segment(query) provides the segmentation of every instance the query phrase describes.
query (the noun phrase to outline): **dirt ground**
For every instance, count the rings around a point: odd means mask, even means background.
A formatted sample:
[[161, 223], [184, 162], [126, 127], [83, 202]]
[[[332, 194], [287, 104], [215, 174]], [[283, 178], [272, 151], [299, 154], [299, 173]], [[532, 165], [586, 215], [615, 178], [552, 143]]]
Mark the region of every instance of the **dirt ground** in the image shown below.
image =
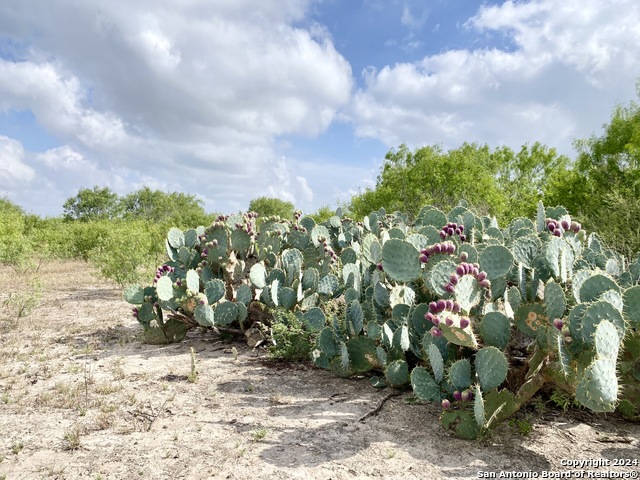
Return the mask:
[[[1, 306], [18, 284], [13, 270], [0, 269], [0, 479], [293, 479], [337, 479], [386, 478], [391, 479], [490, 478], [503, 472], [516, 472], [526, 478], [544, 478], [545, 472], [571, 474], [571, 470], [598, 472], [626, 472], [635, 479], [640, 466], [613, 466], [617, 459], [640, 460], [640, 425], [626, 423], [614, 416], [598, 416], [582, 411], [567, 413], [545, 407], [522, 413], [517, 422], [503, 424], [485, 440], [474, 442], [458, 440], [440, 427], [438, 406], [412, 404], [410, 390], [387, 400], [377, 414], [365, 418], [390, 391], [371, 388], [367, 379], [343, 379], [308, 365], [274, 365], [262, 350], [252, 350], [238, 342], [226, 344], [210, 332], [191, 331], [183, 342], [165, 347], [141, 344], [141, 330], [117, 287], [98, 278], [89, 265], [77, 261], [46, 264], [42, 269], [43, 293], [40, 305], [27, 316], [15, 320], [11, 306]], [[610, 465], [572, 468], [561, 463], [567, 460], [608, 460]], [[195, 352], [197, 378], [191, 376], [191, 346]]]

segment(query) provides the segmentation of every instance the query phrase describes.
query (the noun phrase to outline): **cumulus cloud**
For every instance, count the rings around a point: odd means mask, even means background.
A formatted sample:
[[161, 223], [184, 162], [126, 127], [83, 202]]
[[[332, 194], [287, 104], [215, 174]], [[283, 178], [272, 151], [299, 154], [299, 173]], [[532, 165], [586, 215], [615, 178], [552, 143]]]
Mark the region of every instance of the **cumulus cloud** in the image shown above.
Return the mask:
[[[296, 25], [306, 17], [311, 0], [239, 0], [232, 2], [212, 2], [205, 0], [181, 2], [143, 0], [133, 3], [123, 0], [70, 3], [60, 0], [41, 0], [27, 5], [20, 0], [7, 0], [0, 5], [0, 32], [14, 44], [27, 46], [13, 59], [0, 59], [0, 110], [30, 109], [41, 127], [60, 140], [62, 144], [95, 164], [100, 171], [124, 171], [125, 191], [143, 181], [202, 195], [210, 209], [246, 208], [255, 190], [246, 186], [261, 182], [259, 175], [272, 170], [274, 160], [280, 156], [275, 139], [281, 134], [316, 136], [325, 130], [349, 101], [352, 88], [351, 65], [337, 52], [326, 29], [314, 23], [306, 29]], [[71, 162], [74, 157], [55, 158], [58, 166]], [[309, 198], [309, 193], [302, 185], [299, 191], [302, 198]], [[70, 195], [79, 187], [69, 184]], [[278, 184], [262, 185], [264, 191]]]
[[609, 2], [568, 0], [560, 4], [550, 0], [535, 0], [528, 2], [505, 2], [499, 5], [481, 7], [475, 16], [467, 21], [465, 27], [480, 35], [486, 35], [489, 46], [493, 35], [506, 35], [513, 47], [506, 50], [487, 48], [450, 50], [409, 63], [402, 63], [378, 69], [370, 68], [363, 72], [364, 86], [355, 93], [351, 106], [351, 116], [358, 135], [381, 139], [389, 146], [405, 143], [415, 146], [436, 143], [454, 147], [465, 141], [476, 141], [493, 145], [504, 144], [517, 148], [525, 142], [540, 141], [556, 147], [564, 153], [572, 153], [571, 144], [577, 132], [595, 132], [608, 117], [613, 104], [632, 98], [636, 73], [640, 70], [640, 4], [632, 0], [622, 0], [614, 5]]
[[17, 140], [1, 135], [0, 136], [0, 188], [6, 188], [30, 182], [35, 177], [35, 170], [24, 162], [25, 153], [22, 144]]

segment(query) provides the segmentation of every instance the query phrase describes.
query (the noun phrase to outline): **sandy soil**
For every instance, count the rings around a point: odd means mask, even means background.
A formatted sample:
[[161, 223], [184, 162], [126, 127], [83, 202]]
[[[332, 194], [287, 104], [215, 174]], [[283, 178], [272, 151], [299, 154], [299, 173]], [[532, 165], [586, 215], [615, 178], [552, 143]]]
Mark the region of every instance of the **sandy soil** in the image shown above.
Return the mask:
[[[440, 407], [408, 403], [410, 391], [388, 399], [378, 413], [361, 421], [390, 391], [372, 389], [366, 379], [342, 379], [306, 364], [286, 365], [270, 363], [264, 351], [250, 349], [238, 342], [226, 343], [208, 332], [193, 331], [179, 344], [158, 347], [140, 344], [141, 330], [116, 286], [98, 279], [90, 267], [79, 261], [47, 264], [42, 269], [44, 293], [39, 306], [28, 316], [16, 320], [9, 305], [0, 311], [0, 479], [247, 479], [338, 479], [383, 478], [396, 479], [482, 478], [481, 472], [532, 472], [542, 478], [544, 472], [570, 472], [563, 460], [607, 459], [612, 465], [581, 469], [596, 472], [611, 471], [638, 474], [639, 466], [613, 466], [615, 459], [640, 460], [640, 426], [623, 422], [614, 416], [597, 416], [584, 412], [567, 413], [543, 407], [520, 414], [518, 424], [505, 424], [487, 438], [477, 442], [460, 441], [442, 429], [439, 422]], [[0, 268], [0, 305], [19, 284], [13, 271]], [[191, 346], [195, 352], [197, 378], [191, 382]]]

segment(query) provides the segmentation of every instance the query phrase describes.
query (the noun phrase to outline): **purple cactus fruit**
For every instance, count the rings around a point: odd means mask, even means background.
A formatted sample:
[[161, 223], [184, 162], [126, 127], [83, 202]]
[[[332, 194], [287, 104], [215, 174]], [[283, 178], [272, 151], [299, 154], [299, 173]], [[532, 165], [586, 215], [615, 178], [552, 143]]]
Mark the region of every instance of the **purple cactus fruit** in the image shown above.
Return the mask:
[[441, 321], [440, 317], [434, 315], [433, 318], [432, 323], [436, 326], [438, 326], [441, 322]]
[[465, 242], [466, 240], [466, 236], [463, 234], [462, 233], [459, 237], [459, 238], [461, 242]]
[[434, 323], [434, 319], [435, 317], [432, 312], [427, 312], [424, 316], [425, 320], [429, 321], [432, 323]]
[[479, 274], [479, 269], [475, 267], [474, 266], [470, 273], [475, 277], [477, 277]]
[[423, 255], [420, 255], [420, 262], [423, 263], [428, 263], [429, 261], [429, 256], [425, 254], [421, 254]]
[[480, 282], [487, 278], [487, 273], [484, 271], [480, 271], [476, 276], [477, 281]]
[[455, 293], [455, 287], [453, 284], [449, 283], [445, 285], [445, 289], [448, 293], [452, 294]]
[[457, 228], [456, 228], [454, 232], [456, 235], [460, 235], [461, 233], [461, 231], [459, 227]]
[[450, 317], [446, 317], [445, 322], [447, 326], [452, 326], [454, 322], [452, 318]]
[[577, 223], [577, 225], [575, 229], [574, 230], [575, 233], [579, 233], [581, 229], [581, 224], [579, 223]]
[[463, 226], [462, 224], [457, 227], [459, 228], [461, 232], [464, 232], [464, 227], [465, 229], [464, 224]]
[[442, 229], [439, 233], [439, 234], [441, 238], [441, 239], [445, 239], [446, 237], [446, 232], [443, 230]]
[[135, 308], [132, 308], [132, 311], [134, 315], [137, 315], [139, 311], [137, 307], [133, 307]]
[[442, 244], [438, 244], [434, 245], [434, 253], [438, 254], [442, 253]]
[[461, 252], [459, 257], [460, 259], [460, 261], [465, 262], [468, 260], [468, 253], [466, 252]]
[[547, 228], [552, 232], [557, 228], [557, 225], [555, 221], [552, 221], [547, 224]]
[[434, 301], [433, 301], [429, 303], [429, 308], [431, 312], [436, 313], [438, 312], [438, 307], [436, 302]]
[[563, 233], [561, 229], [557, 228], [553, 231], [553, 235], [557, 237], [562, 237], [562, 233]]
[[479, 282], [479, 284], [482, 288], [489, 289], [490, 289], [491, 285], [491, 282], [487, 279], [482, 280], [484, 281]]
[[456, 267], [456, 272], [459, 277], [460, 277], [464, 276], [467, 272], [466, 271], [465, 264], [461, 264]]
[[445, 310], [450, 311], [453, 309], [453, 305], [454, 303], [452, 300], [448, 299], [446, 300], [445, 301]]
[[455, 232], [454, 228], [448, 228], [447, 231], [448, 236], [453, 236]]
[[435, 250], [434, 245], [433, 245], [426, 247], [427, 253], [429, 256], [434, 255], [436, 253]]
[[460, 328], [464, 329], [468, 327], [470, 325], [470, 321], [468, 317], [462, 317], [460, 320]]
[[377, 264], [377, 268], [379, 271], [383, 271], [383, 267], [382, 262], [381, 262]]
[[431, 328], [430, 332], [433, 337], [441, 337], [443, 334], [442, 330], [441, 330], [435, 326]]
[[465, 390], [461, 392], [461, 400], [465, 402], [471, 400], [473, 395], [471, 391], [467, 390]]
[[457, 390], [453, 392], [453, 396], [456, 401], [461, 401], [462, 397], [461, 392]]
[[445, 310], [446, 306], [446, 304], [445, 300], [442, 299], [437, 301], [437, 312], [441, 312]]
[[460, 311], [461, 307], [459, 303], [454, 301], [453, 304], [453, 306], [451, 310], [454, 313], [458, 313]]
[[559, 330], [562, 330], [563, 326], [563, 322], [561, 319], [557, 318], [553, 321], [553, 326]]
[[456, 250], [456, 245], [452, 243], [449, 244], [448, 253], [450, 254], [454, 254]]
[[447, 399], [443, 399], [441, 403], [442, 404], [442, 408], [446, 410], [450, 408], [451, 408], [451, 402]]
[[560, 224], [564, 230], [568, 230], [570, 227], [570, 222], [566, 220], [562, 220], [560, 223]]

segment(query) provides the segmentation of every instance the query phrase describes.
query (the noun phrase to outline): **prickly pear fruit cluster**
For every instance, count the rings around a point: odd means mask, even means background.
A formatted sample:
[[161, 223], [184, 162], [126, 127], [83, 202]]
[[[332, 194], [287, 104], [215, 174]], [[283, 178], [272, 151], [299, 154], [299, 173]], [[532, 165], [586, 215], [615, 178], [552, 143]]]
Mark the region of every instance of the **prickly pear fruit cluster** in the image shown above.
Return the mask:
[[562, 237], [566, 231], [571, 231], [577, 234], [581, 231], [581, 224], [568, 218], [564, 218], [561, 220], [556, 220], [547, 217], [545, 220], [545, 225], [548, 230], [556, 237]]
[[452, 237], [455, 235], [457, 235], [461, 243], [466, 241], [466, 236], [464, 233], [464, 225], [453, 222], [449, 222], [441, 229], [439, 233], [440, 237], [444, 240], [448, 237]]
[[425, 248], [420, 251], [420, 261], [423, 263], [428, 263], [430, 258], [431, 257], [437, 254], [441, 254], [450, 255], [455, 253], [456, 249], [456, 246], [453, 242], [448, 241], [444, 242], [436, 243]]

